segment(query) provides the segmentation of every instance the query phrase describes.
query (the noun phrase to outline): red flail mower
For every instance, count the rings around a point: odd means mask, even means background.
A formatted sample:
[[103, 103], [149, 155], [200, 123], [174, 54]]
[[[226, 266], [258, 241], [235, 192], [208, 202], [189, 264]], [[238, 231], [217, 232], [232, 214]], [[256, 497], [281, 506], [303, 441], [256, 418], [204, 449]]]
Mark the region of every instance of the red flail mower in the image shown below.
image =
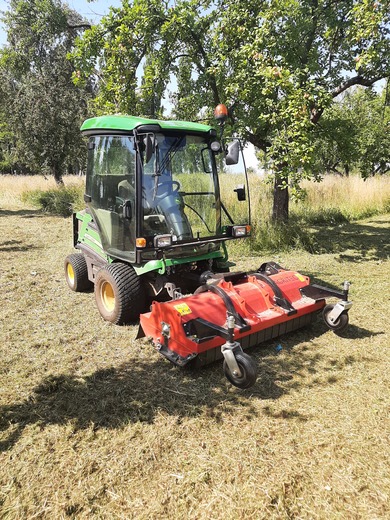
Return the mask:
[[[323, 318], [327, 326], [334, 331], [343, 331], [348, 325], [348, 311], [352, 305], [348, 298], [349, 283], [345, 282], [343, 292], [310, 283], [309, 278], [297, 272], [284, 269], [276, 263], [270, 262], [262, 265], [256, 272], [250, 273], [243, 272], [220, 274], [208, 273], [207, 281], [197, 289], [193, 295], [185, 296], [176, 291], [172, 294], [173, 300], [165, 302], [152, 302], [151, 311], [140, 315], [140, 333], [137, 337], [150, 336], [159, 352], [176, 365], [183, 366], [190, 362], [200, 367], [224, 357], [223, 370], [228, 380], [234, 385], [243, 389], [251, 387], [255, 383], [257, 376], [256, 364], [243, 350], [303, 327], [311, 322], [314, 315], [322, 311]], [[337, 304], [326, 304], [326, 297], [341, 298]]]

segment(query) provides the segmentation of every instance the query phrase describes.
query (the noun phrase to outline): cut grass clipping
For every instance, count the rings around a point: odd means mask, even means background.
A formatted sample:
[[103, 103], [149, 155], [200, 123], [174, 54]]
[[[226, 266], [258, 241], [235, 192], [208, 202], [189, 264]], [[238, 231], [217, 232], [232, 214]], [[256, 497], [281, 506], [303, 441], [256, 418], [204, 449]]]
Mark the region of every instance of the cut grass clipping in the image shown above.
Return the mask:
[[390, 480], [389, 461], [390, 430], [389, 301], [389, 214], [329, 228], [313, 228], [321, 245], [331, 244], [334, 252], [314, 255], [304, 251], [279, 252], [270, 256], [259, 252], [249, 257], [236, 251], [237, 270], [257, 269], [264, 261], [274, 260], [282, 265], [312, 276], [313, 282], [339, 287], [345, 278], [352, 281], [350, 327], [342, 337], [331, 333], [319, 319], [311, 326], [262, 345], [250, 352], [259, 366], [259, 379], [252, 389], [242, 392], [226, 382], [220, 362], [197, 371], [183, 371], [172, 366], [145, 340], [135, 340], [137, 327], [118, 327], [103, 321], [96, 310], [93, 293], [73, 294], [64, 281], [63, 260], [72, 250], [72, 220], [44, 214], [16, 199], [4, 199], [8, 192], [0, 177], [0, 283], [2, 296], [0, 338], [2, 353], [0, 368], [0, 515], [1, 519], [182, 519], [347, 519], [389, 519]]

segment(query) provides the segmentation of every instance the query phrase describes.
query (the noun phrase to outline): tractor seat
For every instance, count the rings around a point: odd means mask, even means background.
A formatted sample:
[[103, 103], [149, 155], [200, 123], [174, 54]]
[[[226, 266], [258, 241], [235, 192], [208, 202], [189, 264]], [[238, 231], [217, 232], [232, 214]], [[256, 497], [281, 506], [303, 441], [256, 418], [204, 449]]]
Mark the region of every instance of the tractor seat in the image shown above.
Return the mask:
[[125, 200], [134, 200], [135, 198], [135, 190], [133, 186], [128, 179], [125, 179], [118, 183], [118, 196], [121, 198]]

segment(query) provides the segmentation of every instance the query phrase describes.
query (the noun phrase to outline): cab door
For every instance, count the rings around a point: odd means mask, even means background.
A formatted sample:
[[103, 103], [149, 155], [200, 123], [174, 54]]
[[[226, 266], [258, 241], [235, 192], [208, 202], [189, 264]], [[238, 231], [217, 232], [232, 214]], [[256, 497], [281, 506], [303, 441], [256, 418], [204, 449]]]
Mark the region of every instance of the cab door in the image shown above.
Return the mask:
[[135, 258], [135, 155], [133, 136], [100, 135], [90, 137], [88, 148], [88, 160], [86, 186], [86, 192], [90, 200], [89, 207], [97, 224], [99, 229], [103, 247], [111, 256], [125, 259], [133, 262]]

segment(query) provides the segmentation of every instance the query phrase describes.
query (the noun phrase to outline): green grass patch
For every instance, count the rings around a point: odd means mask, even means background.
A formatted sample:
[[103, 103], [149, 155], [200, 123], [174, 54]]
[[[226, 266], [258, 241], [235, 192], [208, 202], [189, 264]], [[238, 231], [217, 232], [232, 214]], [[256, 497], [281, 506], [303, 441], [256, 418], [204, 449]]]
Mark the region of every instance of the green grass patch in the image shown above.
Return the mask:
[[331, 207], [322, 209], [307, 208], [302, 212], [296, 213], [292, 215], [299, 221], [301, 226], [320, 225], [332, 225], [343, 224], [349, 222], [350, 220], [346, 214], [339, 208], [334, 208]]
[[46, 190], [36, 190], [28, 191], [22, 194], [22, 200], [29, 203], [47, 213], [65, 217], [70, 216], [73, 212], [83, 208], [85, 204], [83, 200], [83, 188], [78, 186], [62, 186]]
[[253, 231], [252, 248], [254, 251], [283, 252], [294, 250], [302, 250], [314, 253], [317, 249], [317, 243], [311, 230], [302, 222], [292, 218], [288, 223], [277, 225], [268, 223], [264, 223], [259, 225], [255, 225]]

